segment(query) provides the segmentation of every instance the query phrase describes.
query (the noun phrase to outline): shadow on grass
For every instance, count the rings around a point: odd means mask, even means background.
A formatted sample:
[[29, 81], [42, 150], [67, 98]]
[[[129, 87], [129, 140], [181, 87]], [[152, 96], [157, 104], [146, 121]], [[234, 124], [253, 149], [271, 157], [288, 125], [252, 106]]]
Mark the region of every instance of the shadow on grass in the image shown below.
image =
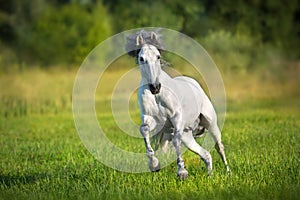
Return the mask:
[[15, 175], [5, 175], [1, 174], [0, 177], [0, 184], [7, 186], [5, 187], [10, 187], [15, 185], [24, 184], [28, 184], [36, 182], [38, 180], [44, 179], [48, 178], [48, 179], [52, 177], [48, 174], [41, 174], [23, 175], [19, 175], [21, 176]]

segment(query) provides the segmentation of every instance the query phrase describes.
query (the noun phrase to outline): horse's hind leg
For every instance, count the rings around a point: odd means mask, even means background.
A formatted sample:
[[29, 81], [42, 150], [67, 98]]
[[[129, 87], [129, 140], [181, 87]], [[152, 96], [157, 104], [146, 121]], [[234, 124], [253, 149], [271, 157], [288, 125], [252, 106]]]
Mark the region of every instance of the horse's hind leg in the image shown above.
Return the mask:
[[195, 153], [199, 155], [201, 159], [205, 162], [208, 172], [209, 176], [212, 172], [212, 158], [210, 153], [199, 145], [195, 140], [192, 134], [192, 132], [190, 129], [189, 131], [185, 131], [182, 137], [182, 140], [186, 147]]
[[224, 146], [221, 140], [221, 133], [216, 123], [216, 122], [212, 124], [211, 124], [208, 130], [212, 135], [215, 142], [216, 142], [215, 147], [221, 157], [226, 168], [226, 171], [229, 172], [230, 172], [230, 169], [227, 162], [225, 153]]

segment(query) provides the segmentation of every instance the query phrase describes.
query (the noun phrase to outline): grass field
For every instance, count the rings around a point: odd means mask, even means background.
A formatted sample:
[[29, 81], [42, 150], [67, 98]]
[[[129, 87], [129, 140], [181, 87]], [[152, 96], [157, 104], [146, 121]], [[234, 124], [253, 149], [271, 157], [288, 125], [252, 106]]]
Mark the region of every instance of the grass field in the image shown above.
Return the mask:
[[[84, 147], [75, 129], [71, 109], [71, 95], [75, 71], [66, 71], [54, 70], [50, 71], [32, 70], [21, 73], [2, 75], [0, 79], [0, 161], [0, 199], [298, 199], [300, 194], [300, 111], [299, 103], [300, 99], [297, 82], [290, 84], [283, 79], [281, 83], [275, 82], [268, 83], [264, 80], [261, 86], [253, 85], [254, 78], [247, 80], [240, 78], [243, 82], [236, 84], [231, 80], [225, 80], [228, 96], [227, 115], [222, 134], [232, 175], [227, 175], [220, 159], [215, 150], [211, 152], [213, 157], [214, 177], [208, 177], [204, 164], [199, 158], [190, 152], [185, 152], [184, 157], [189, 174], [189, 178], [183, 182], [176, 178], [176, 162], [157, 173], [150, 173], [134, 174], [119, 172], [105, 166], [95, 159]], [[98, 114], [100, 119], [105, 111], [105, 121], [100, 122], [108, 129], [112, 131], [108, 134], [114, 135], [123, 134], [114, 127], [114, 119], [104, 110]], [[142, 139], [123, 141], [123, 143], [144, 148]], [[117, 77], [123, 72], [109, 72], [106, 78]], [[138, 112], [133, 112], [134, 118], [138, 119]]]

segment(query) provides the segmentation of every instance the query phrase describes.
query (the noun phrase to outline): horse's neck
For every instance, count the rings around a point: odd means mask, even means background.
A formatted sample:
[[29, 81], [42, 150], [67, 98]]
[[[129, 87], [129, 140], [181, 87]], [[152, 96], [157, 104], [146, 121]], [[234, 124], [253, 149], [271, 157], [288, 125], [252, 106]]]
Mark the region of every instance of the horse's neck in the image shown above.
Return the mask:
[[161, 72], [161, 76], [160, 74], [161, 78], [160, 76], [161, 81], [168, 81], [168, 82], [172, 80], [172, 79], [163, 69]]

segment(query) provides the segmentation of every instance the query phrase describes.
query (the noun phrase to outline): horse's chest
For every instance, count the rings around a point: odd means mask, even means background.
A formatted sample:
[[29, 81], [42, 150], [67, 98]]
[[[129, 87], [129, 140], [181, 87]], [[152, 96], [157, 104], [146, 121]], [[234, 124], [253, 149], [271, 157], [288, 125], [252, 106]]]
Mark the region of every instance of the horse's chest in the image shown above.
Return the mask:
[[156, 118], [157, 120], [162, 121], [166, 121], [168, 117], [170, 111], [169, 110], [165, 104], [158, 96], [150, 95], [144, 95], [142, 101], [143, 99], [144, 114], [152, 116]]

